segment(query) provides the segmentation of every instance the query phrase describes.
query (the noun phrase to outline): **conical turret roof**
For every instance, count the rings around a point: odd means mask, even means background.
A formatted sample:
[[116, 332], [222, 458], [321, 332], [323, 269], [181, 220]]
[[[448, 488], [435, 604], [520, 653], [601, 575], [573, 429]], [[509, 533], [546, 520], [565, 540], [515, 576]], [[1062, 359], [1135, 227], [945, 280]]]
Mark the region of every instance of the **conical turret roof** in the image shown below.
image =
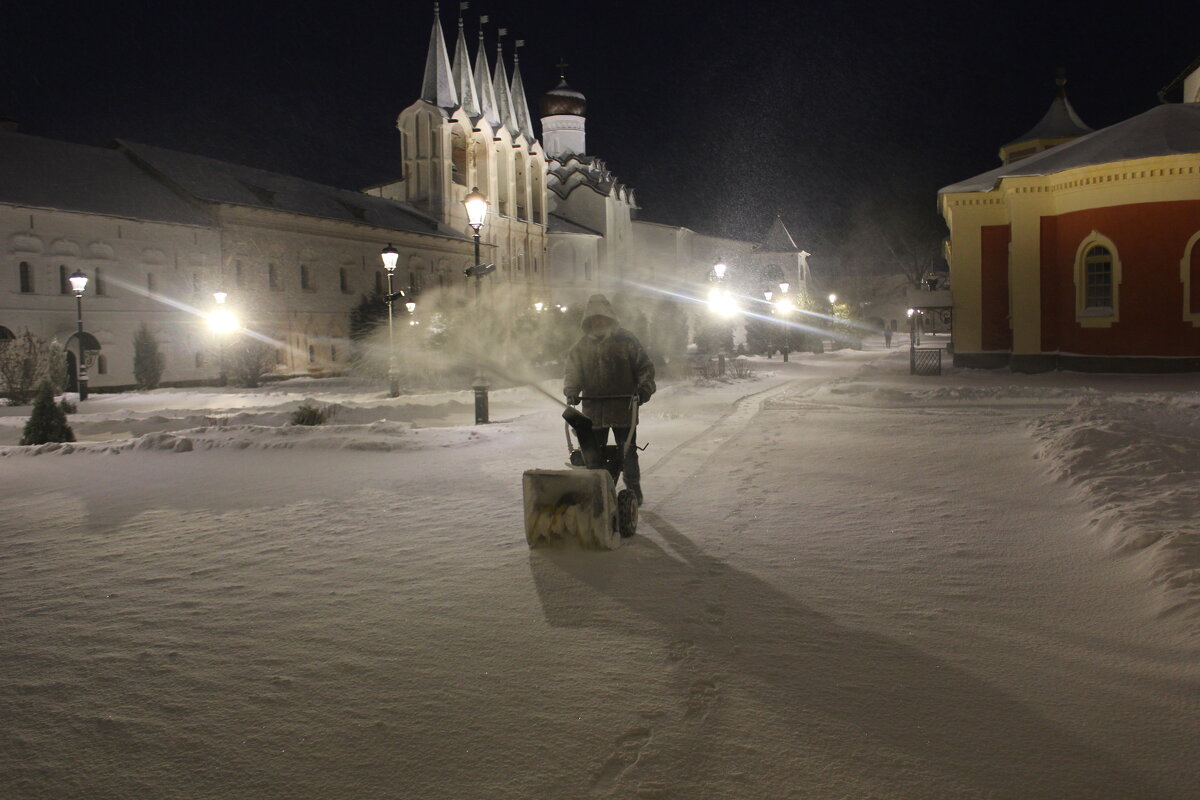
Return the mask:
[[479, 39], [474, 71], [475, 80], [478, 91], [477, 96], [482, 114], [494, 131], [499, 130], [500, 120], [497, 108], [497, 98], [490, 75], [491, 71], [487, 60], [484, 33], [482, 27], [488, 20], [488, 16], [482, 16], [480, 22]]
[[513, 101], [509, 82], [504, 64], [502, 45], [502, 39], [497, 40], [497, 62], [494, 69], [492, 82], [497, 102], [496, 109], [500, 124], [504, 125], [514, 137], [518, 132], [519, 128], [515, 120], [513, 109]]
[[458, 98], [451, 65], [440, 24], [439, 4], [434, 2], [434, 16], [422, 87], [421, 99], [431, 104], [447, 110], [452, 110], [458, 107]]
[[755, 249], [760, 252], [797, 253], [801, 252], [801, 248], [798, 247], [783, 221], [781, 216], [777, 215], [770, 229], [764, 238]]
[[1005, 149], [1017, 144], [1043, 139], [1066, 139], [1078, 137], [1093, 132], [1092, 128], [1085, 124], [1078, 115], [1066, 96], [1065, 89], [1066, 79], [1061, 70], [1056, 80], [1057, 87], [1056, 96], [1044, 116], [1033, 128], [1023, 135], [1004, 145]]
[[452, 68], [452, 76], [461, 106], [470, 118], [476, 119], [482, 115], [476, 83], [472, 72], [461, 13], [458, 22], [458, 35]]
[[[514, 54], [514, 70], [511, 88], [514, 121], [520, 133], [524, 135], [528, 143], [532, 143], [534, 139], [531, 117], [519, 65], [519, 49]], [[517, 44], [518, 48], [523, 45], [523, 41], [518, 40]]]

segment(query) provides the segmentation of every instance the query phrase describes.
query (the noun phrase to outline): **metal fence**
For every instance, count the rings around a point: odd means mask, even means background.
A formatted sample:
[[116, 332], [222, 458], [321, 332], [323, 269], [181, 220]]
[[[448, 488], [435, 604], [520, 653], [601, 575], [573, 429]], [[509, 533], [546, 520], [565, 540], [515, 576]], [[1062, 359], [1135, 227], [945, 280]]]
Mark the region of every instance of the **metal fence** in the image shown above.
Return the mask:
[[934, 376], [941, 375], [941, 358], [942, 350], [938, 348], [921, 348], [911, 347], [910, 352], [910, 374], [917, 375], [930, 375]]

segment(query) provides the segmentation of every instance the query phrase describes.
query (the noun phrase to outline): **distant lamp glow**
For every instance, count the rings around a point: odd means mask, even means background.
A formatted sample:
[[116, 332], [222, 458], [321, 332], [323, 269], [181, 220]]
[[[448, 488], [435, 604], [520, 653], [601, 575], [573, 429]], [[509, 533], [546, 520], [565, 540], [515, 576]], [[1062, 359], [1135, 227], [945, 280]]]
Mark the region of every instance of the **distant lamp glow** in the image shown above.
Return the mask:
[[381, 250], [381, 259], [386, 270], [391, 273], [396, 269], [399, 254], [397, 250], [389, 243], [385, 248]]
[[68, 279], [74, 293], [77, 297], [81, 297], [85, 291], [88, 280], [87, 276], [82, 273], [82, 271], [77, 269]]
[[794, 306], [790, 300], [785, 298], [776, 303], [776, 307], [779, 313], [784, 314], [789, 314], [794, 310]]
[[231, 311], [225, 308], [220, 308], [210, 314], [208, 318], [208, 326], [215, 332], [221, 334], [231, 333], [235, 331], [239, 328], [239, 321], [236, 315]]
[[727, 269], [727, 265], [723, 263], [716, 263], [713, 268], [713, 273], [717, 281], [723, 280]]
[[485, 196], [475, 187], [464, 199], [463, 203], [465, 207], [470, 227], [477, 232], [484, 225], [484, 221], [488, 210], [488, 203]]
[[218, 291], [213, 293], [214, 301], [219, 305], [224, 305], [228, 296], [228, 293], [222, 291]]
[[543, 302], [539, 301], [534, 303], [534, 307], [536, 312], [541, 313], [545, 307]]
[[764, 293], [765, 300], [769, 303], [773, 297], [773, 292], [770, 290], [765, 290]]
[[405, 307], [409, 314], [411, 314], [415, 312], [417, 304], [411, 300], [405, 303]]
[[780, 293], [786, 294], [790, 288], [790, 284], [786, 282], [781, 282], [779, 285]]
[[568, 312], [568, 307], [564, 305], [565, 306], [561, 306], [559, 310], [564, 313]]
[[828, 298], [830, 303], [831, 304], [835, 304], [837, 301], [837, 295], [831, 293]]

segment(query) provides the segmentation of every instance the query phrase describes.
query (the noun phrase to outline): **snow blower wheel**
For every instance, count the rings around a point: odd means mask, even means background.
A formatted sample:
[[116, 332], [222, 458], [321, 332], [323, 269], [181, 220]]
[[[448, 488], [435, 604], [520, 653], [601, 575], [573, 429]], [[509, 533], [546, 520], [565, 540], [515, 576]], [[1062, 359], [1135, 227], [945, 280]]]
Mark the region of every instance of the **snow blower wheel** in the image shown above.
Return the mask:
[[619, 492], [617, 498], [619, 531], [622, 538], [630, 538], [636, 534], [638, 519], [638, 504], [635, 493], [627, 489]]

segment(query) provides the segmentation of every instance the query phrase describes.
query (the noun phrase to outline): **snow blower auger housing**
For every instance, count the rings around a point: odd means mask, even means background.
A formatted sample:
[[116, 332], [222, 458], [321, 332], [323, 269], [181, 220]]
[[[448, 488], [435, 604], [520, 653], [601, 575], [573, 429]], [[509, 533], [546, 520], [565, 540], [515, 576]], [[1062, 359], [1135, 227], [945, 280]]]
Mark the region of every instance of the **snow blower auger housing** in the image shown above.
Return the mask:
[[636, 495], [628, 489], [617, 491], [616, 485], [636, 432], [638, 404], [637, 396], [598, 396], [591, 399], [629, 399], [631, 407], [630, 433], [623, 444], [605, 445], [597, 442], [591, 420], [576, 409], [568, 407], [563, 413], [571, 468], [563, 470], [537, 469], [524, 471], [523, 491], [526, 538], [530, 547], [564, 541], [576, 541], [585, 548], [613, 550], [620, 546], [622, 539], [636, 534], [638, 511]]

